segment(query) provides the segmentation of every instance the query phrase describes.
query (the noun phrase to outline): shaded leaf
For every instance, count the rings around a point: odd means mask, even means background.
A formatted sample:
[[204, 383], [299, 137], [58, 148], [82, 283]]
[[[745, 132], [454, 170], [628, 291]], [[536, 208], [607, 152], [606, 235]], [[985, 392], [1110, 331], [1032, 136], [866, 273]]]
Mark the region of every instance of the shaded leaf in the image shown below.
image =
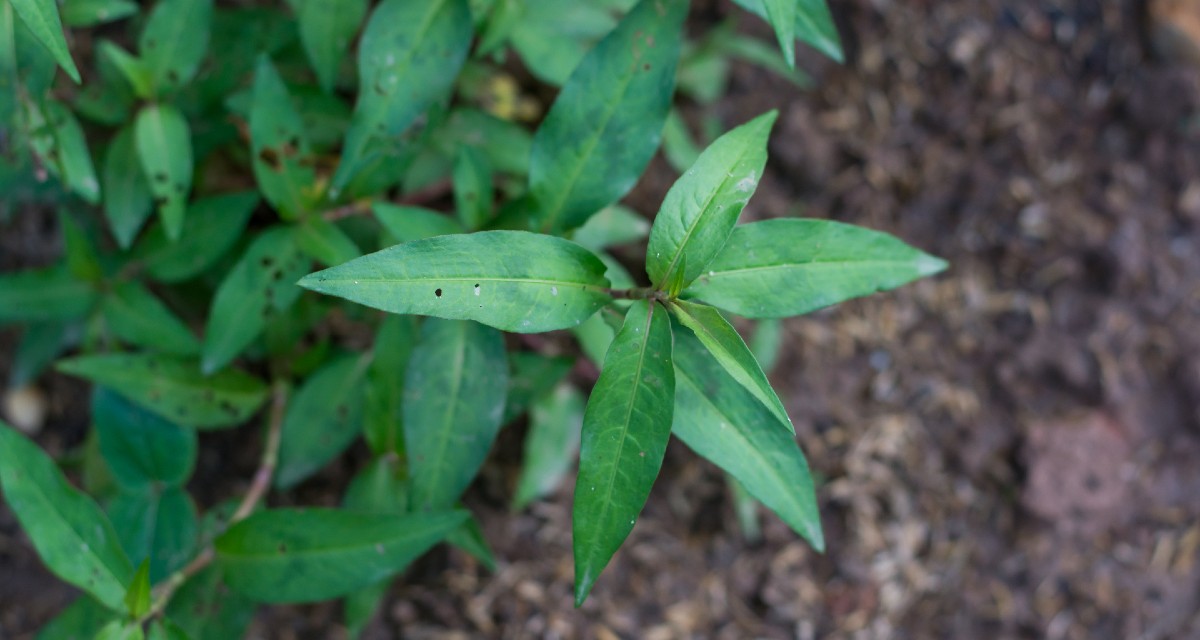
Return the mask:
[[108, 512], [123, 548], [135, 562], [149, 561], [151, 582], [157, 583], [182, 566], [188, 561], [196, 547], [198, 533], [196, 508], [189, 495], [180, 487], [148, 487], [140, 490], [122, 491], [109, 504]]
[[565, 328], [580, 323], [610, 299], [605, 289], [604, 265], [590, 252], [562, 238], [514, 231], [489, 231], [465, 235], [443, 236], [401, 244], [304, 277], [298, 285], [390, 312], [428, 315], [442, 318], [474, 320], [507, 331], [528, 333]]
[[92, 640], [102, 627], [113, 619], [117, 614], [86, 594], [78, 597], [65, 609], [39, 630], [35, 640]]
[[789, 68], [795, 68], [795, 44], [796, 32], [797, 0], [760, 0], [766, 12], [767, 19], [774, 29], [777, 40]]
[[367, 12], [367, 0], [299, 0], [297, 10], [297, 16], [300, 38], [321, 88], [327, 93], [333, 91], [341, 63]]
[[[839, 35], [829, 10], [826, 0], [790, 0], [795, 7], [795, 15], [794, 36], [837, 62], [844, 61]], [[771, 21], [766, 3], [773, 0], [733, 0], [736, 4], [766, 20]]]
[[54, 0], [10, 0], [11, 5], [21, 20], [42, 45], [51, 53], [56, 61], [77, 84], [81, 82], [80, 74], [70, 55], [60, 19], [57, 5]]
[[9, 387], [13, 389], [24, 387], [32, 382], [51, 364], [73, 339], [72, 325], [58, 322], [36, 322], [26, 326], [14, 354], [9, 374]]
[[122, 249], [128, 249], [153, 209], [153, 198], [143, 172], [136, 145], [134, 126], [125, 126], [116, 135], [106, 151], [102, 174], [103, 208], [113, 234]]
[[580, 245], [593, 251], [599, 251], [615, 245], [621, 245], [645, 239], [650, 230], [650, 223], [636, 212], [621, 205], [611, 205], [599, 211], [573, 233], [572, 240]]
[[103, 301], [103, 310], [105, 319], [113, 333], [128, 343], [154, 349], [163, 353], [184, 356], [198, 355], [200, 351], [200, 342], [187, 325], [179, 319], [155, 296], [143, 286], [135, 282], [125, 282], [115, 286]]
[[172, 284], [194, 277], [211, 266], [231, 248], [241, 236], [252, 213], [259, 203], [258, 197], [253, 191], [199, 198], [189, 206], [180, 238], [174, 242], [170, 241], [161, 225], [152, 227], [135, 249], [134, 255], [154, 279]]
[[580, 461], [573, 506], [573, 541], [575, 564], [575, 606], [582, 604], [603, 569], [631, 531], [660, 469], [669, 437], [674, 401], [674, 371], [672, 367], [672, 338], [669, 317], [661, 306], [640, 299], [629, 308], [624, 325], [609, 348], [603, 369], [588, 401], [583, 420]]
[[463, 525], [448, 534], [446, 538], [447, 543], [465, 552], [483, 565], [489, 571], [496, 571], [496, 560], [478, 520], [472, 515]]
[[90, 284], [74, 277], [66, 268], [59, 267], [39, 269], [0, 274], [0, 322], [39, 322], [72, 320], [80, 318], [91, 310], [97, 299], [97, 294]]
[[47, 99], [43, 101], [30, 101], [26, 103], [31, 134], [30, 144], [35, 151], [44, 161], [46, 168], [60, 179], [67, 188], [90, 204], [98, 204], [100, 199], [100, 187], [82, 127], [69, 108], [54, 100]]
[[[254, 78], [252, 104], [249, 117], [253, 170], [261, 192], [285, 220], [293, 220], [309, 210], [315, 199], [313, 188], [316, 176], [304, 123], [296, 110], [286, 87], [267, 56], [259, 55]], [[335, 20], [330, 15], [325, 20]], [[306, 6], [312, 0], [305, 0]]]
[[168, 238], [177, 241], [182, 233], [186, 204], [191, 187], [193, 167], [192, 149], [188, 125], [182, 114], [174, 106], [150, 104], [142, 108], [135, 122], [135, 141], [140, 161]]
[[367, 372], [365, 410], [363, 430], [365, 440], [376, 455], [392, 454], [403, 455], [405, 451], [403, 428], [402, 404], [405, 374], [412, 351], [418, 340], [419, 328], [416, 317], [388, 314], [376, 332], [371, 364]]
[[529, 409], [532, 404], [550, 393], [571, 369], [574, 363], [572, 358], [548, 356], [537, 353], [518, 351], [509, 352], [510, 371], [508, 392], [502, 423], [507, 424]]
[[148, 69], [157, 95], [161, 96], [189, 83], [195, 75], [208, 49], [213, 10], [212, 0], [159, 0], [152, 11], [138, 40], [139, 51]]
[[464, 226], [470, 229], [479, 229], [491, 218], [493, 192], [491, 168], [485, 156], [480, 151], [468, 146], [462, 146], [456, 156], [453, 172], [453, 190], [457, 213]]
[[398, 572], [464, 522], [468, 514], [459, 511], [426, 513], [418, 515], [369, 514], [325, 509], [279, 510], [261, 511], [234, 525], [216, 541], [218, 564], [225, 572], [230, 587], [257, 601], [266, 602], [305, 602], [329, 599], [375, 583]]
[[527, 0], [517, 0], [512, 22], [510, 38], [512, 45], [533, 75], [552, 85], [562, 85], [577, 67], [595, 42], [613, 29], [617, 22], [610, 11], [593, 3], [551, 2], [538, 3]]
[[223, 569], [218, 566], [210, 566], [186, 581], [175, 594], [168, 604], [166, 614], [194, 640], [226, 640], [245, 637], [247, 629], [253, 617], [256, 608], [253, 602], [225, 586]]
[[170, 486], [182, 486], [190, 477], [195, 466], [197, 454], [197, 437], [195, 431], [181, 427], [158, 416], [103, 387], [95, 387], [91, 400], [92, 417], [99, 439], [100, 450], [111, 472], [119, 484], [126, 489], [146, 489], [161, 483]]
[[365, 389], [362, 383], [369, 362], [356, 354], [349, 354], [333, 359], [308, 377], [289, 403], [282, 427], [278, 466], [274, 482], [277, 487], [284, 488], [291, 487], [309, 476], [345, 450], [361, 434], [365, 396]]
[[131, 54], [109, 40], [101, 40], [97, 46], [97, 55], [121, 73], [136, 96], [145, 99], [151, 98], [153, 94], [153, 79], [151, 70], [143, 60]]
[[418, 207], [393, 205], [382, 203], [372, 204], [372, 211], [375, 217], [397, 242], [406, 242], [444, 235], [460, 234], [466, 231], [463, 225], [453, 218], [444, 214]]
[[531, 410], [530, 425], [524, 444], [523, 463], [513, 501], [513, 509], [522, 509], [530, 503], [553, 492], [559, 485], [569, 470], [579, 447], [584, 408], [584, 398], [580, 392], [568, 384], [560, 384], [552, 394], [535, 402]]
[[314, 215], [295, 226], [295, 237], [298, 248], [309, 257], [318, 262], [330, 266], [335, 266], [362, 256], [362, 252], [351, 238], [338, 225]]
[[144, 559], [140, 564], [126, 592], [125, 601], [127, 611], [132, 618], [138, 618], [148, 611], [150, 606], [150, 591], [149, 562]]
[[138, 12], [138, 4], [130, 0], [65, 0], [62, 4], [62, 20], [69, 27], [88, 27], [119, 20], [134, 15]]
[[850, 299], [898, 287], [918, 278], [938, 273], [946, 268], [946, 262], [911, 247], [888, 234], [832, 221], [804, 219], [773, 219], [736, 227], [723, 250], [708, 266], [708, 271], [691, 284], [686, 293], [727, 311], [751, 318], [776, 318], [802, 314]]
[[201, 429], [236, 426], [244, 422], [262, 405], [267, 395], [266, 385], [256, 378], [235, 369], [227, 369], [210, 376], [204, 376], [195, 361], [151, 354], [119, 353], [76, 357], [58, 362], [57, 368], [64, 373], [85, 378], [109, 388], [130, 400], [177, 424]]

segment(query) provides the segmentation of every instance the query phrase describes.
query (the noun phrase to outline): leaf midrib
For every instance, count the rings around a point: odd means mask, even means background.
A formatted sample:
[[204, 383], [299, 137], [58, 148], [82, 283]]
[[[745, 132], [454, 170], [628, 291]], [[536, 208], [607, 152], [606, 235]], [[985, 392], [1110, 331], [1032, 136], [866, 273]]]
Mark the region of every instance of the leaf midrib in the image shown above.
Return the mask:
[[911, 265], [914, 260], [858, 260], [848, 259], [835, 261], [827, 260], [803, 262], [792, 262], [777, 264], [749, 266], [732, 269], [715, 270], [704, 276], [710, 280], [732, 275], [777, 270], [802, 269], [808, 268], [822, 270], [840, 267], [878, 267], [894, 265]]
[[[436, 481], [430, 484], [440, 493], [448, 483], [448, 479], [445, 473], [445, 454], [449, 440], [448, 436], [452, 429], [459, 401], [458, 397], [462, 390], [463, 367], [465, 363], [467, 337], [465, 334], [467, 327], [461, 320], [458, 326], [459, 332], [459, 338], [454, 356], [453, 371], [453, 381], [441, 429], [438, 432], [438, 444], [437, 455], [430, 461], [432, 465], [438, 472], [434, 477]], [[427, 503], [430, 496], [425, 495]]]
[[494, 282], [539, 285], [564, 285], [607, 294], [606, 288], [596, 284], [591, 284], [574, 281], [524, 278], [470, 277], [451, 277], [425, 276], [409, 278], [379, 277], [343, 277], [335, 278], [327, 277], [323, 280], [315, 279], [316, 283], [327, 282], [352, 282], [359, 283], [364, 282], [386, 284], [397, 284], [421, 282], [427, 281], [434, 282]]

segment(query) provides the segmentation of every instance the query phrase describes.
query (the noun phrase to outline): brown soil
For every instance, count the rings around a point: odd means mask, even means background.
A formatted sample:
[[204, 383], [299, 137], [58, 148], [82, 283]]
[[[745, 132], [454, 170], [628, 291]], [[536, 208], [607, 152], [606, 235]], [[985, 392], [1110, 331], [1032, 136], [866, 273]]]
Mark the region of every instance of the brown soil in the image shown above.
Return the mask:
[[[941, 277], [786, 323], [786, 351], [773, 376], [816, 473], [829, 550], [816, 555], [769, 512], [762, 514], [763, 540], [744, 542], [721, 473], [675, 443], [637, 528], [581, 610], [571, 607], [570, 482], [555, 497], [514, 516], [506, 510], [517, 470], [521, 429], [509, 429], [468, 498], [500, 560], [492, 574], [460, 552], [438, 548], [397, 582], [369, 638], [1200, 638], [1200, 157], [1200, 71], [1150, 56], [1138, 2], [851, 0], [833, 3], [849, 55], [845, 67], [804, 56], [819, 84], [805, 94], [755, 68], [740, 66], [719, 114], [728, 125], [781, 105], [768, 173], [746, 216], [823, 216], [888, 231], [952, 263]], [[71, 596], [41, 569], [6, 510], [0, 509], [0, 637], [24, 638]], [[336, 605], [265, 608], [253, 626], [253, 638], [340, 638]], [[207, 438], [197, 480], [236, 489], [253, 467], [257, 442], [243, 433]], [[59, 402], [42, 441], [57, 452], [83, 432], [79, 387], [51, 379], [50, 394]], [[331, 503], [355, 464], [349, 459], [275, 503]], [[659, 161], [630, 201], [651, 212], [674, 176]], [[696, 14], [727, 12], [726, 5], [697, 1]]]

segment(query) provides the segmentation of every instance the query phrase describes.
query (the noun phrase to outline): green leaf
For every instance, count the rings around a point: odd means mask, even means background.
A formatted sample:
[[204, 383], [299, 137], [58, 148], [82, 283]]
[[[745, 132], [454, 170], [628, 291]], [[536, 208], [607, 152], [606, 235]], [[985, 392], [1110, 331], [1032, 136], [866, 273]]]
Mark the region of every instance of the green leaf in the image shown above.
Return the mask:
[[35, 640], [91, 640], [105, 624], [112, 620], [116, 614], [89, 596], [84, 595], [77, 598], [65, 609], [39, 630]]
[[423, 323], [420, 341], [412, 352], [405, 379], [403, 414], [404, 433], [411, 474], [411, 498], [414, 511], [436, 510], [453, 505], [475, 476], [483, 462], [499, 429], [506, 396], [508, 369], [502, 336], [496, 331], [471, 322], [430, 319]]
[[179, 626], [169, 620], [155, 620], [150, 625], [147, 640], [191, 640], [190, 636]]
[[363, 631], [376, 615], [390, 587], [390, 580], [385, 579], [375, 584], [347, 594], [343, 604], [343, 619], [350, 639], [359, 639]]
[[288, 488], [307, 478], [345, 450], [361, 434], [364, 410], [365, 389], [362, 383], [368, 362], [360, 356], [348, 354], [334, 359], [319, 369], [308, 378], [289, 403], [282, 427], [278, 469], [274, 481], [277, 487]]
[[657, 288], [663, 289], [678, 269], [681, 273], [684, 284], [691, 283], [718, 254], [728, 238], [743, 208], [756, 189], [767, 159], [767, 138], [777, 115], [777, 111], [771, 111], [721, 136], [703, 152], [692, 166], [670, 189], [654, 221], [647, 251], [647, 272]]
[[133, 621], [119, 620], [114, 620], [103, 627], [96, 635], [94, 640], [144, 640], [144, 633], [141, 625]]
[[147, 176], [150, 190], [156, 204], [168, 238], [177, 241], [182, 235], [185, 209], [192, 182], [193, 162], [191, 143], [188, 125], [182, 114], [174, 106], [150, 104], [144, 107], [139, 113], [135, 122], [135, 141], [143, 172]]
[[517, 123], [501, 119], [489, 113], [472, 108], [458, 108], [453, 111], [443, 127], [434, 135], [450, 150], [466, 145], [479, 148], [485, 155], [490, 166], [499, 173], [521, 176], [527, 176], [532, 144], [532, 136], [526, 129]]
[[227, 369], [211, 376], [204, 376], [195, 361], [151, 354], [120, 353], [84, 356], [60, 361], [57, 368], [62, 372], [84, 378], [113, 390], [130, 400], [179, 425], [207, 429], [235, 426], [244, 422], [258, 410], [267, 397], [267, 386], [256, 378], [235, 369]]
[[378, 582], [398, 572], [464, 522], [468, 514], [460, 511], [437, 512], [414, 515], [367, 514], [325, 509], [279, 510], [261, 511], [233, 526], [216, 541], [218, 564], [224, 569], [229, 586], [254, 600], [262, 602], [306, 602], [330, 599]]
[[535, 402], [531, 410], [530, 425], [524, 444], [523, 464], [513, 501], [513, 509], [520, 510], [535, 500], [550, 494], [558, 487], [569, 470], [573, 459], [579, 447], [585, 400], [580, 392], [568, 384], [560, 384], [552, 394]]
[[167, 354], [186, 356], [197, 356], [200, 351], [200, 342], [187, 325], [177, 318], [156, 296], [136, 282], [125, 282], [115, 286], [103, 302], [104, 317], [113, 333], [128, 343], [157, 350]]
[[91, 310], [97, 299], [97, 294], [90, 284], [74, 277], [65, 267], [51, 267], [44, 269], [30, 270], [0, 274], [0, 322], [38, 322], [72, 320], [83, 317]]
[[170, 486], [182, 486], [191, 476], [197, 458], [197, 437], [195, 431], [181, 427], [164, 419], [102, 387], [95, 387], [92, 396], [92, 416], [99, 439], [100, 450], [111, 472], [119, 484], [126, 489], [147, 489], [160, 483]]
[[473, 27], [467, 0], [431, 0], [427, 2], [411, 2], [407, 0], [384, 0], [371, 14], [359, 45], [359, 97], [343, 149], [342, 159], [333, 179], [333, 191], [341, 190], [363, 163], [368, 144], [372, 139], [399, 136], [430, 106], [448, 97], [468, 52], [473, 34]]
[[136, 248], [134, 255], [143, 264], [150, 275], [161, 282], [174, 283], [192, 278], [210, 267], [230, 249], [242, 235], [251, 215], [260, 201], [254, 192], [242, 192], [201, 198], [192, 203], [188, 209], [180, 238], [174, 242], [169, 240], [162, 226], [152, 227]]
[[227, 640], [235, 638], [244, 638], [255, 611], [255, 604], [225, 586], [223, 569], [211, 565], [188, 580], [178, 590], [167, 605], [167, 615], [194, 640]]
[[218, 370], [230, 363], [261, 333], [268, 319], [276, 312], [286, 310], [302, 292], [294, 283], [309, 269], [309, 262], [300, 252], [291, 228], [277, 226], [262, 232], [250, 245], [219, 286], [214, 297], [207, 324], [203, 348], [202, 369], [207, 374]]
[[479, 229], [492, 217], [493, 191], [491, 168], [486, 157], [481, 151], [469, 146], [461, 146], [456, 157], [453, 172], [453, 189], [457, 213], [464, 226], [470, 229]]
[[529, 409], [532, 404], [550, 393], [572, 368], [575, 359], [568, 357], [554, 357], [531, 352], [515, 351], [509, 353], [510, 368], [509, 385], [502, 424], [507, 424]]
[[479, 523], [475, 517], [471, 516], [464, 524], [447, 535], [446, 542], [451, 545], [465, 552], [483, 565], [489, 571], [496, 571], [496, 560]]
[[573, 540], [575, 563], [575, 606], [582, 605], [600, 573], [631, 531], [659, 472], [669, 438], [674, 402], [674, 371], [672, 367], [672, 334], [667, 312], [660, 306], [640, 299], [629, 308], [624, 325], [608, 350], [603, 369], [588, 401], [583, 420], [580, 461], [573, 506]]
[[[701, 154], [701, 150], [697, 147], [687, 126], [677, 109], [672, 109], [664, 126], [662, 143], [664, 156], [672, 167], [681, 173], [685, 172], [694, 164]], [[684, 91], [682, 85], [680, 91]]]
[[396, 456], [383, 455], [373, 459], [355, 475], [347, 488], [342, 505], [346, 510], [368, 513], [400, 515], [408, 513], [408, 495], [409, 491], [404, 468]]
[[592, 251], [599, 251], [612, 246], [626, 244], [645, 239], [650, 229], [650, 223], [636, 212], [621, 205], [611, 205], [603, 209], [588, 219], [584, 225], [575, 230], [572, 236], [573, 241]]
[[57, 4], [54, 0], [9, 0], [12, 6], [22, 21], [37, 39], [53, 56], [58, 63], [77, 84], [81, 82], [80, 74], [70, 55], [59, 16]]
[[403, 456], [405, 450], [403, 431], [402, 401], [405, 375], [411, 354], [420, 334], [416, 317], [388, 314], [376, 332], [372, 361], [367, 373], [363, 432], [366, 441], [373, 452], [378, 455], [392, 453]]
[[[828, 8], [826, 0], [790, 0], [795, 7], [795, 15], [794, 36], [839, 63], [844, 61], [839, 35]], [[773, 24], [766, 3], [774, 0], [733, 0], [737, 4]]]
[[747, 543], [754, 544], [758, 543], [762, 537], [759, 519], [759, 508], [761, 503], [753, 497], [737, 479], [727, 474], [725, 478], [732, 502], [735, 516], [744, 539]]
[[142, 560], [127, 590], [125, 597], [125, 603], [127, 611], [132, 618], [138, 618], [148, 611], [151, 603], [150, 595], [149, 560]]
[[730, 375], [706, 350], [699, 340], [683, 330], [675, 333], [675, 371], [677, 381], [673, 433], [699, 454], [708, 459], [737, 479], [752, 495], [774, 511], [793, 529], [820, 551], [824, 548], [812, 477], [795, 439], [769, 410]]
[[88, 592], [114, 611], [123, 611], [126, 587], [134, 573], [132, 565], [119, 546], [112, 525], [92, 499], [71, 486], [50, 457], [32, 442], [4, 423], [0, 421], [0, 479], [6, 503], [15, 515], [47, 568], [61, 579]]
[[510, 39], [514, 48], [533, 75], [550, 84], [558, 86], [563, 84], [584, 58], [590, 48], [617, 24], [610, 10], [592, 3], [552, 2], [531, 2], [527, 0], [518, 0], [519, 7], [513, 13]]
[[320, 263], [330, 266], [336, 266], [362, 256], [362, 252], [351, 238], [337, 225], [320, 217], [311, 217], [295, 226], [295, 237], [298, 248], [305, 254]]
[[99, 234], [99, 230], [89, 224], [86, 230], [84, 224], [76, 215], [64, 208], [59, 210], [58, 221], [68, 270], [77, 278], [92, 282], [98, 282], [103, 279], [104, 270], [100, 263], [98, 248], [94, 245], [94, 240]]
[[198, 70], [208, 48], [213, 12], [212, 0], [159, 0], [152, 11], [138, 40], [139, 51], [150, 72], [156, 95], [160, 97], [189, 83]]
[[681, 40], [681, 27], [689, 6], [686, 0], [642, 0], [621, 22], [618, 27], [595, 46], [573, 72], [535, 134], [530, 169], [529, 187], [538, 207], [535, 224], [544, 231], [563, 231], [580, 226], [594, 213], [625, 195], [633, 186], [658, 147], [663, 125], [670, 107]]
[[752, 318], [776, 318], [802, 314], [850, 299], [898, 287], [921, 277], [935, 274], [947, 268], [946, 262], [922, 252], [885, 233], [827, 220], [795, 219], [773, 219], [736, 227], [723, 250], [708, 266], [708, 271], [689, 287], [686, 294], [736, 314]]
[[464, 235], [443, 236], [405, 243], [308, 276], [299, 281], [300, 286], [394, 313], [429, 315], [442, 318], [474, 320], [509, 332], [530, 333], [576, 326], [609, 300], [603, 264], [591, 253], [569, 241], [555, 237], [515, 231], [490, 231]]
[[110, 144], [106, 152], [101, 179], [104, 198], [104, 211], [114, 236], [122, 249], [128, 249], [153, 209], [153, 199], [138, 156], [134, 127], [126, 126], [119, 131]]
[[16, 389], [27, 386], [37, 378], [58, 356], [72, 341], [72, 325], [54, 322], [37, 322], [26, 326], [14, 354], [9, 373], [9, 388]]
[[57, 176], [67, 188], [90, 204], [98, 204], [100, 197], [99, 184], [82, 127], [71, 111], [58, 101], [48, 99], [44, 101], [31, 101], [27, 102], [30, 129], [33, 133], [31, 143], [35, 151], [44, 161], [47, 169]]
[[680, 323], [692, 331], [713, 356], [728, 373], [733, 378], [768, 408], [781, 424], [787, 427], [789, 432], [793, 431], [792, 423], [782, 403], [773, 389], [757, 361], [738, 333], [717, 310], [709, 306], [678, 300], [671, 303], [671, 309]]
[[328, 93], [333, 91], [341, 64], [367, 12], [367, 0], [300, 0], [296, 9], [300, 38], [321, 88]]
[[465, 232], [465, 228], [456, 219], [440, 213], [418, 207], [392, 205], [384, 203], [377, 203], [371, 206], [375, 217], [389, 234], [398, 242], [409, 242], [444, 235], [460, 234]]
[[88, 27], [119, 20], [136, 14], [139, 8], [137, 3], [130, 0], [65, 0], [62, 4], [62, 18], [65, 24], [70, 27]]
[[120, 541], [127, 554], [136, 561], [149, 560], [151, 582], [157, 583], [185, 564], [190, 558], [196, 547], [198, 535], [196, 507], [187, 493], [180, 487], [148, 487], [140, 490], [119, 492], [109, 505], [109, 514]]
[[796, 16], [798, 12], [797, 0], [762, 0], [767, 16], [768, 22], [772, 25], [786, 62], [789, 68], [794, 68], [795, 62]]
[[314, 192], [315, 174], [305, 125], [295, 107], [285, 85], [267, 56], [263, 54], [259, 56], [254, 78], [252, 105], [249, 118], [253, 170], [262, 194], [286, 220], [295, 220], [310, 209], [317, 196]]
[[128, 83], [130, 87], [138, 98], [148, 99], [153, 96], [153, 82], [152, 71], [145, 61], [131, 54], [111, 41], [101, 40], [97, 47], [97, 54], [118, 70]]
[[783, 331], [782, 322], [778, 319], [764, 319], [757, 322], [750, 341], [748, 345], [756, 361], [759, 362], [764, 372], [768, 374], [774, 369], [783, 345]]

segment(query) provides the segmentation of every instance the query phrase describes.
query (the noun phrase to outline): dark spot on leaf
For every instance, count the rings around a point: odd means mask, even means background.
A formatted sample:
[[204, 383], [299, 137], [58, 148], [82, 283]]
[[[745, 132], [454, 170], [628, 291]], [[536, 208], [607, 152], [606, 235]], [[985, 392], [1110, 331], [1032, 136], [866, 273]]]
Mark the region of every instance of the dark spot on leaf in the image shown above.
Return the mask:
[[156, 182], [167, 182], [168, 178], [167, 173], [159, 171], [155, 173], [153, 177]]
[[159, 195], [154, 198], [155, 205], [158, 207], [165, 207], [170, 201], [170, 197], [163, 195]]
[[279, 543], [278, 548], [277, 547], [279, 554], [283, 554], [287, 553], [287, 545], [284, 543]]
[[221, 400], [219, 404], [219, 409], [229, 415], [233, 416], [237, 415], [237, 410], [230, 401], [226, 400]]
[[263, 148], [258, 154], [261, 161], [268, 165], [269, 168], [274, 171], [281, 171], [282, 167], [281, 161], [278, 153], [274, 149], [268, 148]]
[[167, 77], [170, 82], [174, 83], [178, 83], [179, 79], [178, 73], [173, 69], [167, 71]]
[[263, 256], [260, 260], [260, 264], [265, 268], [269, 268], [274, 262], [273, 258], [269, 256]]
[[643, 69], [644, 71], [648, 71], [651, 70], [651, 65], [648, 63], [647, 63], [643, 65]]
[[348, 409], [347, 405], [343, 404], [336, 407], [336, 412], [338, 419], [343, 421], [348, 418]]
[[436, 290], [435, 288], [435, 296], [440, 298], [442, 295], [442, 290], [441, 288], [437, 288]]

